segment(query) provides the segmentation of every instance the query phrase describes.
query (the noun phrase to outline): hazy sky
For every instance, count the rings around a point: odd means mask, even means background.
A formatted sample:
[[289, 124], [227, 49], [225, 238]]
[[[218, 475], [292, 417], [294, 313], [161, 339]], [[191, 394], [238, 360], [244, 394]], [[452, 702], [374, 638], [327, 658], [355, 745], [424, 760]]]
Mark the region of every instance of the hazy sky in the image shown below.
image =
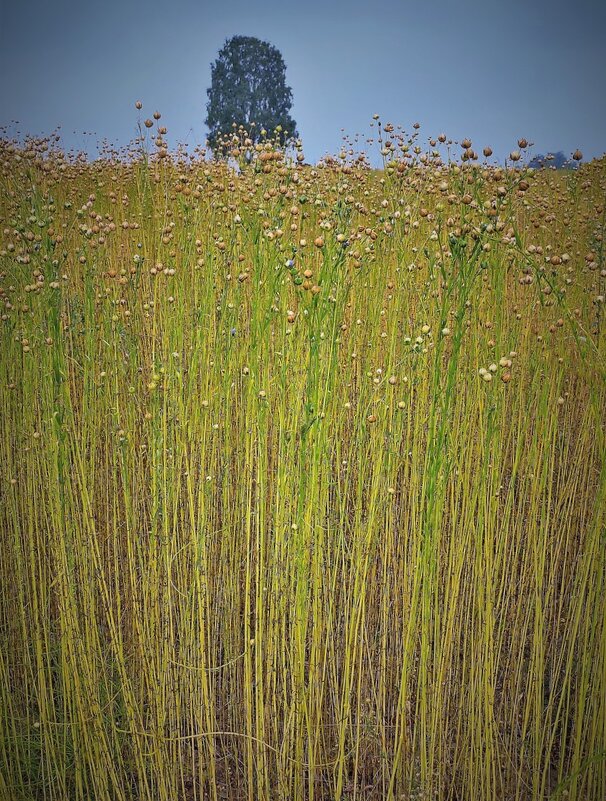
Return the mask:
[[452, 138], [471, 137], [477, 150], [489, 143], [500, 157], [508, 153], [521, 135], [536, 143], [535, 152], [581, 148], [588, 158], [606, 152], [606, 1], [521, 0], [415, 0], [272, 2], [184, 0], [135, 2], [131, 0], [0, 0], [0, 124], [23, 133], [48, 133], [60, 124], [66, 147], [87, 148], [104, 138], [123, 145], [134, 136], [137, 114], [133, 102], [142, 99], [144, 115], [159, 109], [171, 145], [178, 141], [198, 144], [205, 140], [204, 117], [211, 62], [226, 39], [236, 33], [265, 39], [280, 48], [287, 65], [287, 81], [293, 90], [293, 110], [309, 161], [339, 149], [342, 132], [368, 134], [372, 113], [408, 129], [419, 120], [424, 139], [443, 131]]

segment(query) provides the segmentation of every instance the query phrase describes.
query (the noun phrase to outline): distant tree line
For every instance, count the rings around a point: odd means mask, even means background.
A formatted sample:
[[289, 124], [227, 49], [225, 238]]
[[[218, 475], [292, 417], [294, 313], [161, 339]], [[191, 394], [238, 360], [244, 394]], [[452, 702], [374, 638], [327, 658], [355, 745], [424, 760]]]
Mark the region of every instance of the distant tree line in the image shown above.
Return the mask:
[[538, 154], [532, 158], [528, 166], [535, 169], [539, 169], [545, 167], [551, 167], [559, 170], [564, 169], [574, 170], [578, 168], [578, 162], [566, 156], [562, 150], [555, 153]]

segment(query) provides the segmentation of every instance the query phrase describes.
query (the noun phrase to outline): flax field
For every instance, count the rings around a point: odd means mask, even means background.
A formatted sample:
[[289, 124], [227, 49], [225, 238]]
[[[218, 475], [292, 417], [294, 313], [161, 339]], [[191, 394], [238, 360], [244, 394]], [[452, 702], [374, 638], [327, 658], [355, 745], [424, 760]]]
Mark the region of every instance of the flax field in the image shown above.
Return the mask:
[[56, 137], [0, 144], [0, 799], [19, 801], [600, 801], [606, 797], [606, 249], [606, 161], [580, 162], [577, 170], [527, 169], [525, 139], [500, 166], [489, 151], [377, 122], [382, 162], [373, 166], [351, 146], [313, 166], [299, 147], [285, 151], [268, 140], [252, 147], [241, 130], [231, 138], [229, 159], [211, 160], [205, 152], [169, 151], [157, 118], [127, 151], [107, 150], [95, 161], [62, 152]]

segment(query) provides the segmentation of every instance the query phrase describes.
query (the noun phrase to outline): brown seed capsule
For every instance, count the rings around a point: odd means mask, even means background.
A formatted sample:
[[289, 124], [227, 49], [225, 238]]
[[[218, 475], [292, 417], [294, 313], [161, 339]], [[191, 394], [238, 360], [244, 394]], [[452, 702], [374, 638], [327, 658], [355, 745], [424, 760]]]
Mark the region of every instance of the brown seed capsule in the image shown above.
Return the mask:
[[140, 101], [136, 101], [135, 105], [136, 109], [140, 110], [142, 107], [142, 102]]
[[144, 122], [144, 124], [146, 128], [150, 128], [153, 127], [153, 121], [150, 119], [146, 119]]
[[367, 422], [370, 423], [375, 423], [377, 420], [377, 416], [373, 414], [372, 414], [367, 417]]
[[314, 241], [315, 246], [321, 249], [324, 245], [324, 239], [320, 236], [318, 236]]
[[489, 157], [491, 156], [493, 152], [491, 147], [487, 146], [488, 147], [484, 147], [483, 151], [483, 155], [488, 158]]

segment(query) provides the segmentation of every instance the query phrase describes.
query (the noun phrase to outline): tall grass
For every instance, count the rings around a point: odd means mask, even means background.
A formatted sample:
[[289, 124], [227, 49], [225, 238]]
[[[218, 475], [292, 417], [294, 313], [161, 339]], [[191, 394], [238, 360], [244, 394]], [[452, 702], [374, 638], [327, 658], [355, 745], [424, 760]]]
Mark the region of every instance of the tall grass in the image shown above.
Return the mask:
[[381, 173], [336, 160], [318, 169], [276, 158], [244, 164], [238, 175], [224, 165], [185, 159], [107, 160], [85, 164], [3, 143], [0, 186], [2, 318], [0, 372], [0, 582], [0, 797], [14, 800], [335, 799], [601, 799], [606, 797], [606, 481], [603, 299], [605, 167], [600, 161], [569, 175], [482, 166], [391, 161]]

